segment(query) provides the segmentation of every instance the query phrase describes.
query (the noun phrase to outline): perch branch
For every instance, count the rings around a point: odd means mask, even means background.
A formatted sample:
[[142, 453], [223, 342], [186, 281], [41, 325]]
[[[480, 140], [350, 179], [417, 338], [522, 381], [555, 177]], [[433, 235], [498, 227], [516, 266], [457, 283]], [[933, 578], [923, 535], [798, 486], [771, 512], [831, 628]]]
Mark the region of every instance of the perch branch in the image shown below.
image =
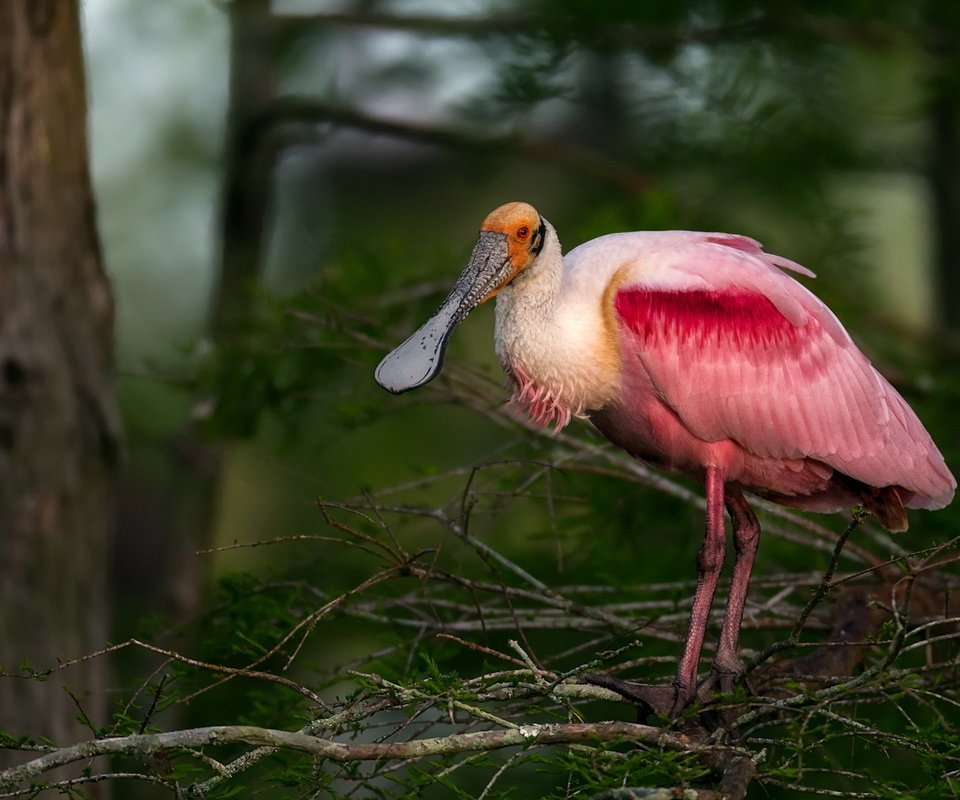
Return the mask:
[[400, 742], [366, 743], [342, 743], [304, 733], [240, 725], [207, 727], [152, 734], [140, 734], [89, 741], [59, 749], [12, 768], [0, 772], [0, 785], [9, 790], [59, 767], [99, 756], [123, 754], [141, 756], [199, 747], [233, 744], [245, 744], [298, 751], [340, 763], [417, 758], [505, 748], [593, 742], [634, 741], [669, 749], [697, 752], [732, 751], [736, 749], [695, 743], [690, 737], [635, 723], [607, 722], [601, 723], [530, 724], [507, 729], [487, 730]]

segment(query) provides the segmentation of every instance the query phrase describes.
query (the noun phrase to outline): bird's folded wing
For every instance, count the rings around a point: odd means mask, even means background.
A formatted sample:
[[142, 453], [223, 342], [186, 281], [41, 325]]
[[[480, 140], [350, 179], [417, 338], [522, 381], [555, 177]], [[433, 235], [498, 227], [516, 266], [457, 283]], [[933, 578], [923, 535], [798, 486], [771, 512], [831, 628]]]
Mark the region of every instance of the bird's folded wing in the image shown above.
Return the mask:
[[879, 375], [822, 301], [772, 265], [776, 257], [739, 252], [718, 242], [692, 248], [688, 256], [700, 255], [698, 261], [673, 260], [653, 271], [648, 264], [636, 270], [637, 280], [625, 280], [613, 300], [620, 326], [624, 368], [629, 370], [631, 360], [642, 365], [662, 398], [695, 435], [707, 441], [731, 439], [757, 456], [779, 458], [813, 457], [858, 480], [874, 486], [900, 485], [920, 495], [911, 505], [938, 506], [949, 501], [955, 484], [938, 450], [917, 417], [892, 386]]

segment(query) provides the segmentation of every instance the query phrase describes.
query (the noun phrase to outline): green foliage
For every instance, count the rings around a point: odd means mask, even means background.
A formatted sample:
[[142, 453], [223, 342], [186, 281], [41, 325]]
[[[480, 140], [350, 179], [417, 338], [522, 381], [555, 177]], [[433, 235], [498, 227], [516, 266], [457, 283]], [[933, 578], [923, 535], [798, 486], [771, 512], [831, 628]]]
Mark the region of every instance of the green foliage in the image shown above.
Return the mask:
[[[232, 437], [249, 437], [255, 434], [266, 416], [279, 420], [288, 436], [294, 436], [299, 422], [313, 403], [319, 379], [334, 380], [343, 366], [342, 359], [325, 347], [323, 339], [316, 333], [322, 325], [336, 323], [325, 317], [315, 317], [312, 325], [303, 319], [297, 306], [259, 295], [256, 302], [257, 313], [253, 314], [242, 333], [212, 347], [197, 365], [197, 392], [200, 397], [204, 432], [213, 438]], [[312, 292], [304, 298], [316, 297]]]
[[564, 800], [571, 797], [596, 795], [611, 787], [622, 786], [650, 786], [695, 787], [710, 776], [710, 770], [698, 759], [688, 754], [650, 749], [639, 750], [630, 748], [625, 751], [609, 750], [600, 755], [587, 751], [569, 750], [552, 756], [533, 758], [534, 762], [539, 764], [539, 771], [546, 775], [566, 777], [566, 781], [551, 792], [541, 796], [546, 800]]

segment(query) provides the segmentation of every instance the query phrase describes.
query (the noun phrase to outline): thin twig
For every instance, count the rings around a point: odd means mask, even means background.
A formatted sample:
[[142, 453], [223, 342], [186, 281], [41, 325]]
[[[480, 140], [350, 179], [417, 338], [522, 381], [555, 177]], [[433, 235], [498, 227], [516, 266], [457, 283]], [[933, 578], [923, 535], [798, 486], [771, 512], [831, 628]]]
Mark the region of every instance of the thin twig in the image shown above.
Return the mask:
[[856, 509], [851, 519], [838, 538], [830, 561], [821, 581], [800, 613], [790, 634], [786, 639], [772, 644], [746, 663], [742, 674], [747, 675], [775, 654], [796, 646], [805, 625], [813, 611], [833, 587], [832, 580], [838, 566], [841, 555], [848, 538], [861, 523], [866, 516], [866, 512], [861, 509]]

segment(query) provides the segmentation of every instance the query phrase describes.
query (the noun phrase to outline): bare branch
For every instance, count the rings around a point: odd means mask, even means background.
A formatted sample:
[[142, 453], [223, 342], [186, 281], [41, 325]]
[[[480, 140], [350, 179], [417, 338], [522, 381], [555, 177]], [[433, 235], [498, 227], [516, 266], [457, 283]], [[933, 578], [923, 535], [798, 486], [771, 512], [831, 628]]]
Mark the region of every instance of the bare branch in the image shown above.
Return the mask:
[[303, 13], [289, 13], [280, 17], [278, 27], [287, 36], [335, 25], [405, 31], [423, 36], [466, 36], [470, 37], [528, 35], [532, 32], [562, 35], [576, 41], [602, 42], [608, 45], [660, 51], [689, 44], [719, 44], [787, 34], [806, 34], [832, 42], [872, 48], [887, 48], [897, 40], [897, 32], [882, 22], [864, 22], [848, 23], [833, 16], [799, 15], [757, 15], [745, 20], [710, 26], [683, 23], [672, 26], [641, 24], [624, 19], [614, 23], [603, 21], [595, 24], [590, 17], [565, 15], [561, 13], [541, 14], [503, 12], [477, 17], [379, 13], [373, 10], [355, 14], [349, 11], [312, 11]]
[[356, 129], [372, 134], [388, 136], [422, 144], [492, 154], [510, 154], [577, 172], [607, 182], [633, 194], [643, 194], [651, 189], [651, 179], [621, 161], [611, 159], [596, 151], [551, 140], [502, 136], [489, 136], [406, 120], [399, 120], [373, 116], [354, 109], [330, 104], [314, 98], [292, 96], [276, 100], [257, 123], [258, 132], [265, 137], [277, 128], [288, 125], [331, 125]]
[[738, 751], [733, 748], [697, 744], [685, 735], [668, 733], [656, 727], [624, 722], [600, 723], [531, 724], [500, 730], [489, 730], [399, 742], [371, 743], [342, 743], [304, 733], [247, 726], [216, 726], [153, 734], [141, 734], [89, 741], [61, 749], [0, 772], [0, 786], [11, 790], [24, 782], [34, 780], [52, 769], [99, 756], [121, 754], [143, 756], [189, 748], [240, 743], [301, 752], [340, 763], [415, 758], [514, 747], [526, 747], [559, 744], [633, 741], [670, 749], [697, 752]]

